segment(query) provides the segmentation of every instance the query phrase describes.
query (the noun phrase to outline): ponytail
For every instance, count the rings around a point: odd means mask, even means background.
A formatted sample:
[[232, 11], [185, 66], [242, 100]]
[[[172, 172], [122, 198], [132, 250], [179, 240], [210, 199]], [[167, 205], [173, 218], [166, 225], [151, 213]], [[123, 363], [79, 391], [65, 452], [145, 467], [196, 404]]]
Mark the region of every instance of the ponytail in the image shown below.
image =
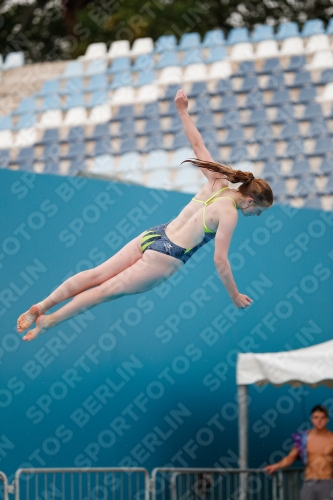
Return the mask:
[[239, 170], [235, 170], [223, 163], [218, 163], [196, 159], [185, 160], [183, 163], [188, 162], [200, 168], [203, 168], [222, 175], [221, 179], [226, 179], [232, 183], [242, 183], [238, 190], [242, 195], [251, 197], [257, 205], [267, 207], [272, 205], [273, 201], [273, 193], [268, 183], [264, 180], [255, 178], [251, 172], [246, 172]]

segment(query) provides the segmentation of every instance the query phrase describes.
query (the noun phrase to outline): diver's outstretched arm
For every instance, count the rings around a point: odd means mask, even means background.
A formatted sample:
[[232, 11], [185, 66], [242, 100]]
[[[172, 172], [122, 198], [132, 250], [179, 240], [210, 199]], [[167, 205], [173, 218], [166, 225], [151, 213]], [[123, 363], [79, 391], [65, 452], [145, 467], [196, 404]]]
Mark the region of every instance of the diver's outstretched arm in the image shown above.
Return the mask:
[[[207, 149], [205, 145], [202, 137], [200, 133], [193, 122], [189, 114], [187, 109], [188, 105], [188, 101], [185, 93], [182, 89], [177, 92], [175, 99], [175, 104], [177, 108], [179, 116], [181, 120], [186, 134], [192, 147], [196, 157], [201, 160], [207, 161], [214, 162], [214, 160]], [[206, 176], [208, 180], [212, 180], [213, 181], [219, 178], [219, 174], [210, 171], [206, 169], [201, 168], [202, 173]]]

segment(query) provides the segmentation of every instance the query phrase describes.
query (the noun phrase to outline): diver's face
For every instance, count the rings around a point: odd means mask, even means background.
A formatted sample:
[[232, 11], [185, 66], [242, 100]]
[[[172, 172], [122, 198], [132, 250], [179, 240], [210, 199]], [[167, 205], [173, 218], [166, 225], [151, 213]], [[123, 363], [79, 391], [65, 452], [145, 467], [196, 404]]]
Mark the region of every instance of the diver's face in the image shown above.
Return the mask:
[[251, 199], [247, 199], [244, 203], [242, 208], [241, 209], [242, 212], [245, 217], [255, 216], [259, 216], [265, 211], [269, 208], [267, 207], [263, 207], [255, 204], [253, 200]]

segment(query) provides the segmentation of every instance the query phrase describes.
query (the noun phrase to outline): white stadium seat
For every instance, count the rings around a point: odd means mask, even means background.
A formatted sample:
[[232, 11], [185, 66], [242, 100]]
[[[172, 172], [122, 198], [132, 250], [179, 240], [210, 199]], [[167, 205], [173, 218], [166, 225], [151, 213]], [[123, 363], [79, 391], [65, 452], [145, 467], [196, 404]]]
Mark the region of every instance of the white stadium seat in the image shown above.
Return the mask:
[[333, 101], [333, 82], [331, 83], [329, 83], [325, 86], [324, 91], [322, 95], [316, 98], [316, 101], [320, 102], [327, 101]]
[[94, 158], [93, 161], [91, 168], [90, 167], [89, 172], [96, 174], [105, 175], [110, 175], [115, 173], [114, 170], [114, 160], [112, 156], [110, 155], [104, 154], [106, 155], [101, 155]]
[[133, 87], [126, 86], [116, 89], [113, 93], [111, 99], [111, 103], [112, 105], [116, 105], [131, 104], [135, 102], [135, 93]]
[[231, 60], [239, 61], [246, 60], [250, 60], [254, 58], [253, 48], [253, 44], [251, 43], [243, 42], [245, 43], [239, 43], [234, 45], [231, 50], [230, 57]]
[[102, 58], [106, 57], [107, 52], [107, 48], [105, 43], [101, 42], [102, 43], [93, 43], [89, 45], [83, 58], [81, 59], [89, 59], [89, 60], [98, 58]]
[[10, 52], [6, 57], [5, 61], [2, 67], [3, 70], [6, 70], [21, 67], [24, 65], [24, 53], [22, 52]]
[[4, 130], [0, 131], [0, 149], [5, 149], [13, 147], [13, 138], [12, 131], [10, 130]]
[[130, 45], [128, 40], [122, 40], [120, 41], [116, 41], [112, 43], [109, 49], [107, 56], [112, 59], [122, 57], [126, 57], [130, 55]]
[[153, 170], [162, 169], [168, 166], [168, 156], [166, 151], [164, 150], [154, 150], [149, 152], [146, 158], [146, 160], [144, 164], [144, 169], [147, 170]]
[[157, 101], [159, 97], [159, 89], [157, 85], [153, 84], [148, 84], [150, 85], [145, 85], [139, 88], [137, 98], [137, 102], [142, 102], [142, 103], [146, 102], [150, 102]]
[[181, 166], [177, 172], [175, 177], [174, 182], [177, 187], [182, 187], [183, 185], [191, 183], [192, 184], [199, 184], [200, 180], [199, 174], [201, 174], [201, 173], [197, 167], [192, 166], [188, 164], [186, 164]]
[[330, 50], [330, 45], [328, 36], [324, 34], [320, 34], [316, 35], [310, 36], [307, 42], [305, 52], [308, 53]]
[[184, 161], [191, 158], [195, 158], [195, 155], [193, 149], [189, 147], [185, 147], [174, 151], [170, 162], [169, 163], [169, 167], [174, 168], [182, 168], [185, 166], [180, 164]]
[[220, 61], [212, 64], [208, 74], [209, 79], [228, 79], [232, 74], [232, 70], [230, 62], [226, 61]]
[[91, 109], [91, 112], [89, 117], [87, 121], [87, 123], [103, 123], [107, 122], [111, 119], [112, 115], [111, 110], [109, 104], [101, 104], [103, 105], [96, 106]]
[[178, 66], [170, 66], [161, 70], [161, 73], [158, 80], [159, 84], [165, 85], [170, 84], [177, 83], [181, 83], [182, 81], [182, 69]]
[[152, 171], [149, 175], [146, 185], [149, 187], [172, 190], [173, 188], [174, 190], [174, 185], [172, 181], [170, 169], [160, 169], [158, 170]]
[[305, 69], [313, 69], [332, 68], [333, 66], [333, 55], [331, 51], [323, 51], [319, 52], [316, 52], [314, 55], [312, 60], [310, 64], [305, 67]]
[[141, 38], [134, 41], [131, 52], [130, 53], [132, 57], [136, 57], [140, 55], [151, 53], [154, 49], [154, 44], [152, 39], [150, 38]]
[[15, 141], [15, 146], [18, 147], [22, 147], [31, 146], [36, 142], [37, 136], [36, 130], [33, 126], [32, 128], [28, 128], [22, 129], [19, 130]]
[[198, 81], [203, 81], [207, 79], [207, 69], [206, 65], [201, 63], [196, 63], [198, 64], [194, 64], [188, 65], [185, 69], [183, 79], [185, 81], [191, 82]]
[[137, 171], [142, 171], [143, 169], [141, 158], [140, 154], [136, 152], [132, 152], [124, 154], [120, 157], [120, 160], [117, 168], [117, 172]]
[[64, 124], [66, 125], [70, 125], [72, 126], [85, 124], [87, 120], [87, 109], [83, 107], [79, 107], [75, 108], [71, 108], [67, 113], [64, 120]]
[[57, 109], [55, 110], [49, 110], [42, 114], [40, 122], [38, 124], [39, 127], [44, 128], [56, 128], [61, 126], [63, 121], [62, 118], [62, 114], [61, 110]]
[[280, 55], [296, 55], [303, 54], [304, 52], [304, 48], [303, 39], [300, 37], [291, 37], [286, 39], [282, 42], [282, 43], [280, 51]]
[[258, 43], [257, 47], [256, 54], [255, 53], [256, 58], [269, 58], [278, 57], [279, 55], [278, 43], [274, 40], [266, 40]]

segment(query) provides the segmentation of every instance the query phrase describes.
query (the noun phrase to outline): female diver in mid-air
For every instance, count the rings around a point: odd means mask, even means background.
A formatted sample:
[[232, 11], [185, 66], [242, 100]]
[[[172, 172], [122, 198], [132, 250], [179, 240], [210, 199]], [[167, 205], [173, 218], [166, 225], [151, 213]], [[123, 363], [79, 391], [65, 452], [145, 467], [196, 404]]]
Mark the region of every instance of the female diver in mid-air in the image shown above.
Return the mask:
[[[36, 326], [22, 338], [28, 341], [33, 340], [37, 335], [82, 312], [104, 302], [114, 300], [123, 296], [145, 292], [159, 285], [173, 274], [205, 243], [215, 238], [215, 246], [214, 261], [222, 282], [236, 308], [247, 308], [253, 301], [246, 295], [239, 293], [233, 277], [228, 258], [228, 251], [232, 235], [237, 223], [239, 209], [246, 216], [258, 216], [273, 204], [273, 193], [267, 181], [254, 178], [252, 173], [234, 170], [227, 166], [214, 162], [187, 111], [187, 96], [181, 89], [176, 93], [175, 103], [185, 131], [193, 149], [197, 159], [186, 160], [200, 168], [207, 179], [206, 183], [176, 218], [167, 224], [162, 224], [142, 233], [127, 244], [117, 253], [102, 264], [92, 269], [81, 272], [68, 279], [46, 298], [21, 315], [17, 322], [17, 332], [22, 332], [36, 322]], [[73, 297], [73, 299], [53, 313], [45, 315], [50, 308]], [[242, 183], [237, 190], [228, 188], [228, 180], [232, 183]]]

